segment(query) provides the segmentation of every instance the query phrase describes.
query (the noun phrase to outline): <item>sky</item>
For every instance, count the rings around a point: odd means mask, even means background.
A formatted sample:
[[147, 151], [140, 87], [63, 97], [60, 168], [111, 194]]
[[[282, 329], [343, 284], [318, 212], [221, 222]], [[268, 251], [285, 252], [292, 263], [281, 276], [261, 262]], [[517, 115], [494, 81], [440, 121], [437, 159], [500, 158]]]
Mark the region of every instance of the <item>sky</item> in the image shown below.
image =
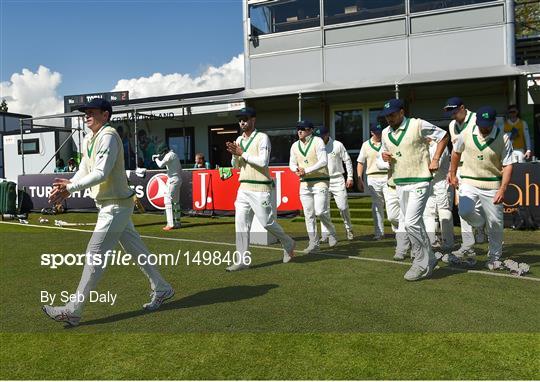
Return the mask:
[[63, 95], [69, 95], [121, 90], [129, 90], [132, 98], [228, 88], [243, 86], [243, 57], [242, 0], [4, 0], [0, 0], [0, 98], [6, 99], [10, 112], [38, 115], [50, 114], [63, 111]]

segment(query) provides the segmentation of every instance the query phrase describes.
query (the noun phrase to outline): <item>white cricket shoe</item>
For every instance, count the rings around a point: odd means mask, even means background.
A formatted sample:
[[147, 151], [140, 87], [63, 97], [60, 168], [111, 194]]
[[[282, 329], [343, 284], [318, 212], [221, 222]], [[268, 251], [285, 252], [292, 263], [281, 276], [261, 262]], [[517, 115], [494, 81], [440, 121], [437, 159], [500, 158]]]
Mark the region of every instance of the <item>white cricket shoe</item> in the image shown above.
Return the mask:
[[154, 311], [158, 309], [164, 302], [174, 296], [175, 292], [173, 288], [171, 288], [161, 291], [154, 291], [150, 293], [151, 298], [150, 302], [143, 305], [143, 309], [150, 311]]
[[321, 235], [321, 238], [319, 239], [319, 243], [324, 243], [328, 241], [328, 236], [326, 235]]
[[426, 276], [426, 270], [421, 268], [417, 265], [413, 264], [409, 270], [408, 270], [404, 276], [405, 280], [410, 281], [415, 281], [421, 279]]
[[58, 322], [63, 322], [68, 324], [71, 326], [78, 326], [80, 321], [81, 317], [75, 315], [65, 307], [54, 307], [49, 305], [45, 305], [41, 308], [43, 312], [52, 319]]
[[347, 230], [346, 234], [347, 236], [347, 240], [349, 240], [350, 241], [354, 239], [354, 235], [352, 230]]
[[284, 249], [283, 252], [283, 263], [287, 263], [291, 261], [291, 260], [294, 256], [294, 252], [295, 246], [296, 244], [294, 240], [291, 240], [291, 244], [289, 247], [289, 249]]
[[378, 241], [383, 240], [384, 238], [384, 234], [376, 234], [375, 236], [374, 234], [373, 240]]
[[427, 269], [423, 269], [414, 263], [411, 267], [406, 273], [403, 277], [408, 281], [414, 281], [429, 277], [432, 273], [436, 266], [438, 261], [438, 257], [441, 255], [436, 253], [434, 258], [429, 264]]
[[335, 247], [337, 245], [338, 241], [336, 237], [337, 236], [332, 235], [328, 237], [328, 243], [329, 247]]
[[319, 250], [319, 246], [318, 243], [312, 243], [310, 242], [307, 248], [305, 248], [303, 252], [306, 254], [309, 254], [315, 252]]
[[454, 251], [451, 252], [451, 254], [461, 259], [466, 259], [464, 258], [476, 256], [476, 254], [473, 248], [468, 248], [461, 246], [458, 250]]
[[245, 264], [241, 262], [242, 263], [235, 263], [232, 265], [226, 268], [226, 271], [229, 272], [234, 272], [243, 270], [249, 268], [249, 265]]
[[494, 270], [503, 269], [504, 267], [502, 262], [498, 260], [489, 260], [486, 264], [486, 266], [489, 270], [494, 271]]
[[393, 259], [397, 261], [401, 261], [405, 260], [406, 254], [407, 253], [398, 252], [397, 251], [393, 257]]

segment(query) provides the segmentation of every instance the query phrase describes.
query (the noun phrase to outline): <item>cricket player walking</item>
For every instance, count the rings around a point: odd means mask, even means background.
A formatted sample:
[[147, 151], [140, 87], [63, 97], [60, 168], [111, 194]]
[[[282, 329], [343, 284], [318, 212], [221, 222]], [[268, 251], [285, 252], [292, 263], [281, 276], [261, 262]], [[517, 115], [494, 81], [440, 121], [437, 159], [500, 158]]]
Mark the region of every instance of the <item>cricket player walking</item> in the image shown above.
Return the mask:
[[[450, 138], [453, 146], [460, 134], [467, 131], [476, 125], [476, 114], [465, 107], [463, 100], [459, 97], [450, 97], [443, 109], [448, 117], [452, 118], [449, 127]], [[460, 216], [460, 222], [462, 242], [460, 248], [451, 253], [459, 259], [468, 262], [472, 264], [476, 262], [475, 258], [476, 254], [474, 250], [475, 241], [479, 243], [484, 242], [484, 228], [478, 228], [476, 238], [472, 226]], [[457, 175], [459, 180], [463, 162], [461, 161], [458, 165]], [[480, 211], [480, 206], [478, 202], [477, 211]]]
[[180, 192], [182, 183], [182, 179], [181, 175], [182, 169], [180, 161], [177, 155], [164, 143], [158, 147], [158, 154], [152, 156], [152, 158], [160, 168], [167, 167], [167, 174], [168, 178], [167, 183], [167, 192], [164, 197], [165, 205], [165, 209], [167, 224], [163, 229], [165, 231], [169, 231], [175, 229], [180, 228], [180, 219], [181, 215], [180, 200]]
[[274, 235], [280, 241], [283, 248], [283, 262], [288, 263], [294, 255], [295, 241], [285, 233], [282, 227], [278, 224], [273, 201], [275, 199], [274, 184], [268, 168], [271, 150], [271, 144], [267, 135], [255, 129], [256, 117], [255, 109], [247, 107], [240, 110], [237, 115], [242, 133], [234, 142], [226, 142], [227, 151], [232, 154], [232, 166], [240, 169], [240, 185], [235, 203], [236, 249], [240, 259], [235, 259], [234, 264], [228, 267], [227, 271], [237, 271], [248, 268], [250, 262], [247, 258], [249, 248], [251, 223], [254, 216], [264, 228]]
[[372, 200], [372, 216], [374, 224], [374, 240], [380, 240], [384, 238], [384, 208], [387, 197], [388, 189], [388, 172], [387, 168], [379, 169], [377, 165], [377, 160], [381, 147], [381, 135], [384, 127], [379, 123], [370, 127], [371, 137], [362, 144], [357, 161], [358, 187], [359, 191], [364, 191], [363, 173], [365, 168], [367, 177], [367, 188]]
[[[459, 215], [474, 227], [482, 227], [487, 224], [489, 243], [487, 268], [493, 270], [501, 268], [501, 263], [503, 236], [503, 204], [504, 194], [510, 181], [514, 161], [511, 141], [501, 128], [495, 126], [496, 118], [496, 110], [488, 105], [478, 109], [476, 113], [476, 124], [459, 135], [454, 146], [448, 180], [455, 187], [459, 187]], [[460, 161], [464, 162], [461, 168], [461, 184], [458, 180], [457, 173]], [[476, 208], [479, 202], [481, 211]]]
[[[354, 238], [349, 210], [347, 190], [353, 186], [353, 171], [351, 159], [344, 145], [340, 142], [330, 137], [330, 132], [328, 128], [324, 126], [319, 128], [318, 135], [324, 140], [327, 157], [327, 165], [330, 179], [329, 184], [329, 192], [335, 201], [345, 225], [346, 235], [348, 240], [353, 240]], [[321, 235], [324, 239], [329, 235], [321, 221]], [[345, 163], [347, 178], [346, 182], [343, 176], [344, 174], [343, 163]]]
[[316, 218], [319, 218], [328, 233], [328, 243], [331, 248], [337, 245], [337, 241], [335, 228], [331, 221], [329, 206], [329, 174], [327, 166], [327, 155], [324, 141], [319, 137], [313, 135], [313, 125], [310, 121], [302, 120], [297, 123], [297, 132], [299, 139], [291, 146], [289, 168], [300, 177], [300, 198], [303, 208], [306, 226], [309, 238], [309, 244], [303, 253], [311, 253], [319, 249], [319, 239]]
[[85, 136], [82, 146], [82, 159], [79, 169], [71, 179], [56, 179], [49, 199], [53, 203], [61, 202], [74, 192], [89, 188], [99, 210], [96, 226], [86, 250], [86, 261], [76, 295], [83, 297], [74, 299], [64, 306], [56, 307], [45, 305], [42, 309], [52, 319], [75, 326], [79, 324], [84, 306], [88, 299], [91, 291], [95, 289], [106, 267], [104, 260], [106, 255], [115, 249], [119, 242], [126, 253], [131, 254], [149, 280], [152, 291], [150, 302], [143, 305], [145, 310], [157, 310], [164, 301], [174, 296], [174, 290], [162, 277], [156, 267], [148, 264], [148, 249], [142, 241], [131, 220], [134, 206], [133, 191], [128, 185], [124, 167], [123, 145], [120, 137], [114, 128], [109, 125], [112, 109], [110, 103], [102, 99], [96, 98], [77, 109], [85, 113], [85, 123], [92, 132]]
[[[422, 217], [431, 186], [432, 174], [439, 166], [439, 160], [448, 141], [447, 132], [421, 119], [405, 117], [403, 101], [396, 99], [391, 99], [385, 103], [381, 115], [385, 117], [389, 126], [383, 130], [382, 137], [381, 153], [382, 159], [388, 162], [392, 162], [393, 170], [393, 181], [395, 182], [400, 202], [401, 211], [404, 216], [404, 225], [411, 244], [414, 257], [412, 266], [403, 277], [407, 280], [412, 281], [427, 277], [432, 273], [437, 261], [430, 245]], [[434, 158], [430, 160], [427, 138], [438, 143]]]

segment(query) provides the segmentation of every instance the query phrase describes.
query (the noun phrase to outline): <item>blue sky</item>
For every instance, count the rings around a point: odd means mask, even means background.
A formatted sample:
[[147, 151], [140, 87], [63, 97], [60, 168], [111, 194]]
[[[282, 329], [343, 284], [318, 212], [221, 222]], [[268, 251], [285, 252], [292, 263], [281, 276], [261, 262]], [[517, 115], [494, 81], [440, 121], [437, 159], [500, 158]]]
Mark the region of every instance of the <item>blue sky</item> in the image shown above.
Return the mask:
[[62, 81], [55, 90], [59, 96], [90, 92], [107, 91], [112, 90], [120, 79], [131, 79], [150, 76], [156, 72], [164, 74], [178, 73], [198, 76], [210, 65], [219, 67], [243, 52], [242, 33], [242, 0], [199, 0], [139, 1], [46, 0], [40, 1], [10, 0], [0, 0], [1, 6], [1, 54], [0, 81], [6, 83], [12, 75], [26, 68], [33, 72], [41, 65], [61, 74]]

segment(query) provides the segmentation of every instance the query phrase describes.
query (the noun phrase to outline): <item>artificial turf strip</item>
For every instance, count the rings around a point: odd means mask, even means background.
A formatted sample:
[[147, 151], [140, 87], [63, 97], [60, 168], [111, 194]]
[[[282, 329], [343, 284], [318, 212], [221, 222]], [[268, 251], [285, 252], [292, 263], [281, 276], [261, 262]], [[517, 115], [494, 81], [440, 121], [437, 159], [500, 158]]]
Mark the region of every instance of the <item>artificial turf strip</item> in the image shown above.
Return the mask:
[[[80, 327], [66, 330], [40, 312], [40, 289], [73, 291], [80, 277], [81, 267], [61, 267], [55, 271], [39, 265], [40, 254], [48, 251], [61, 253], [83, 251], [90, 236], [87, 232], [0, 224], [0, 378], [24, 379], [345, 379], [539, 379], [540, 308], [537, 301], [540, 290], [540, 281], [455, 272], [442, 265], [429, 280], [413, 283], [402, 280], [407, 265], [364, 261], [316, 255], [300, 255], [290, 264], [281, 264], [279, 251], [253, 248], [253, 269], [232, 274], [224, 272], [224, 266], [165, 266], [160, 269], [177, 290], [177, 295], [157, 312], [145, 314], [140, 306], [148, 300], [148, 283], [136, 267], [113, 267], [105, 272], [98, 290], [118, 292], [116, 305], [88, 304]], [[144, 239], [152, 252], [211, 250], [231, 250], [231, 246], [160, 240], [164, 238], [234, 242], [233, 218], [185, 218], [183, 229], [164, 234], [161, 230], [164, 218], [154, 215], [136, 215], [134, 219], [139, 232], [159, 239]], [[354, 242], [341, 241], [330, 253], [377, 259], [391, 259], [395, 240], [371, 241], [372, 227], [356, 227], [357, 238]], [[531, 277], [538, 277], [540, 252], [537, 248], [537, 233], [505, 231], [505, 255], [531, 264]], [[301, 250], [307, 243], [303, 224], [280, 219], [286, 231], [293, 233]], [[95, 221], [95, 214], [64, 214], [60, 218], [67, 221]], [[480, 260], [485, 259], [486, 245], [479, 245]], [[32, 215], [30, 221], [36, 223], [38, 216]]]
[[538, 334], [507, 333], [489, 334], [463, 333], [439, 334], [428, 333], [394, 334], [328, 333], [308, 334], [269, 333], [247, 334], [215, 333], [171, 334], [95, 334], [91, 335], [71, 333], [51, 334], [5, 334], [1, 335], [1, 379], [229, 379], [474, 379], [519, 379], [528, 380], [537, 379], [540, 372], [538, 355], [540, 339]]

